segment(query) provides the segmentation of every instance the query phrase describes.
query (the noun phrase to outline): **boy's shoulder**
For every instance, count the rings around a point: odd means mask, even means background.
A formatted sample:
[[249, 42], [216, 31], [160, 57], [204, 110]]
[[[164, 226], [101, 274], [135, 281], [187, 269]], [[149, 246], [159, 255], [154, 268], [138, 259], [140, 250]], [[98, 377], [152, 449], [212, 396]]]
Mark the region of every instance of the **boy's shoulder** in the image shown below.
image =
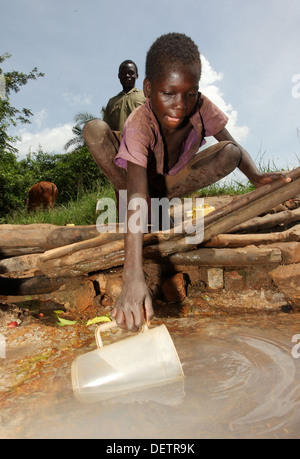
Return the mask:
[[122, 91], [120, 92], [116, 95], [112, 97], [108, 100], [107, 106], [111, 106], [118, 102], [123, 96], [124, 98], [125, 93], [126, 92]]
[[148, 99], [147, 99], [145, 103], [141, 105], [140, 105], [132, 111], [127, 120], [131, 122], [131, 123], [135, 123], [140, 124], [141, 122], [150, 123], [154, 115], [149, 104]]
[[138, 130], [139, 131], [148, 137], [153, 137], [157, 131], [155, 117], [154, 112], [153, 114], [148, 98], [145, 103], [141, 105], [134, 109], [128, 117], [125, 123], [125, 128], [123, 134], [129, 131], [134, 131]]

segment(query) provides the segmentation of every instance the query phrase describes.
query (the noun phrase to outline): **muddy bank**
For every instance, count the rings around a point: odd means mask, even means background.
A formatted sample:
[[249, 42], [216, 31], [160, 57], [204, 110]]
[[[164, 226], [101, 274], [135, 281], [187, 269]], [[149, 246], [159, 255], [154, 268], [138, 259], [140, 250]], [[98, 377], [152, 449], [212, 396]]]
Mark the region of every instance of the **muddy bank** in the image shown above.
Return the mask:
[[[298, 313], [285, 314], [281, 313], [265, 314], [261, 313], [216, 317], [193, 316], [169, 319], [155, 319], [152, 325], [166, 324], [177, 348], [186, 375], [183, 393], [163, 394], [153, 398], [153, 393], [149, 394], [150, 399], [127, 400], [125, 393], [123, 402], [81, 404], [73, 398], [70, 373], [72, 361], [79, 355], [95, 349], [94, 326], [88, 327], [81, 323], [66, 327], [45, 324], [28, 317], [15, 329], [1, 329], [5, 336], [7, 348], [6, 359], [0, 359], [0, 439], [33, 438], [213, 438], [299, 438], [299, 414], [300, 377], [298, 361], [291, 357], [291, 337], [300, 330], [300, 318]], [[115, 329], [104, 335], [104, 346], [126, 337], [132, 333]]]
[[[77, 355], [94, 350], [96, 346], [94, 335], [96, 325], [87, 326], [87, 321], [100, 316], [109, 316], [114, 303], [122, 288], [122, 266], [96, 273], [92, 273], [85, 278], [66, 279], [61, 287], [50, 293], [38, 295], [8, 296], [0, 298], [0, 438], [33, 438], [39, 436], [38, 427], [32, 427], [27, 423], [39, 418], [43, 427], [40, 437], [60, 437], [59, 427], [63, 430], [62, 437], [81, 437], [82, 427], [78, 421], [82, 408], [74, 405], [70, 375], [71, 364]], [[263, 337], [279, 324], [288, 334], [299, 333], [300, 263], [299, 241], [295, 241], [271, 248], [266, 262], [255, 255], [255, 250], [246, 251], [249, 255], [248, 264], [207, 266], [199, 264], [199, 259], [196, 264], [166, 263], [145, 263], [144, 270], [147, 283], [153, 295], [155, 316], [152, 326], [165, 322], [183, 349], [190, 336], [199, 336], [201, 346], [207, 344], [210, 337], [217, 338], [216, 333], [221, 333], [223, 325], [228, 332], [240, 333], [238, 328], [248, 323], [259, 325], [258, 333]], [[129, 331], [113, 330], [105, 338], [105, 344], [130, 335]], [[233, 197], [220, 197], [213, 200], [209, 198], [208, 202], [216, 207], [225, 205]], [[27, 273], [38, 277], [39, 273], [30, 256]], [[76, 420], [71, 433], [64, 430], [65, 419]], [[59, 318], [77, 322], [71, 325], [59, 326]], [[224, 335], [228, 342], [228, 355], [231, 356], [232, 336]], [[188, 354], [192, 353], [196, 343], [191, 343], [191, 349], [187, 349]], [[117, 439], [120, 432], [117, 427], [113, 437]], [[92, 436], [91, 431], [85, 431], [85, 437]], [[138, 412], [141, 421], [145, 422], [145, 417]], [[198, 362], [197, 356], [193, 356], [194, 361]], [[16, 270], [11, 276], [18, 275]], [[157, 439], [157, 430], [153, 435]], [[113, 415], [118, 418], [118, 411]], [[223, 343], [218, 341], [221, 349]]]

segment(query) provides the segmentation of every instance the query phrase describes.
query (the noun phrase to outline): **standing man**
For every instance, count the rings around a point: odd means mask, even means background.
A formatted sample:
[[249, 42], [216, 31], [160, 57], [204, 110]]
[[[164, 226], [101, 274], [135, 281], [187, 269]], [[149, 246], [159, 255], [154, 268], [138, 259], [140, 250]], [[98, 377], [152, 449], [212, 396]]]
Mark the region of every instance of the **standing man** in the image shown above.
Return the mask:
[[[138, 76], [138, 70], [136, 64], [130, 60], [126, 60], [120, 64], [118, 76], [123, 89], [119, 94], [109, 100], [105, 110], [103, 120], [95, 119], [87, 122], [82, 131], [83, 137], [90, 152], [99, 168], [107, 178], [111, 177], [112, 170], [116, 172], [118, 178], [120, 175], [120, 168], [114, 164], [114, 157], [118, 152], [122, 136], [123, 127], [127, 118], [135, 108], [143, 105], [146, 100], [143, 91], [139, 90], [135, 87], [135, 83]], [[119, 212], [119, 222], [124, 221], [127, 206], [127, 202], [120, 202], [119, 190], [126, 190], [126, 172], [121, 170], [122, 178], [114, 183], [117, 202], [117, 208]], [[113, 157], [109, 154], [112, 147], [114, 152]]]
[[123, 88], [121, 92], [109, 100], [105, 110], [104, 118], [103, 119], [109, 126], [112, 131], [118, 131], [122, 132], [125, 121], [132, 111], [139, 106], [145, 104], [145, 99], [143, 91], [139, 90], [135, 87], [135, 83], [138, 76], [138, 70], [136, 64], [130, 60], [126, 60], [120, 64], [119, 69], [118, 77]]

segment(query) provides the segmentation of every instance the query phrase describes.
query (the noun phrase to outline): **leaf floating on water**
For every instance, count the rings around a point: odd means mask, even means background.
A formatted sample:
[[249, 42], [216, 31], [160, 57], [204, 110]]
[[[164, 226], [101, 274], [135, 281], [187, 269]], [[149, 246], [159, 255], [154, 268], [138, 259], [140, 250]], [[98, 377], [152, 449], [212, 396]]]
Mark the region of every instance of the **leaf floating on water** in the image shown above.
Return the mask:
[[62, 326], [69, 325], [74, 325], [78, 322], [77, 321], [73, 321], [61, 318], [62, 317], [58, 317], [59, 323], [58, 321], [58, 325]]
[[99, 316], [101, 317], [96, 317], [92, 319], [87, 322], [86, 326], [90, 326], [89, 325], [98, 323], [103, 322], [110, 322], [111, 320], [106, 316]]

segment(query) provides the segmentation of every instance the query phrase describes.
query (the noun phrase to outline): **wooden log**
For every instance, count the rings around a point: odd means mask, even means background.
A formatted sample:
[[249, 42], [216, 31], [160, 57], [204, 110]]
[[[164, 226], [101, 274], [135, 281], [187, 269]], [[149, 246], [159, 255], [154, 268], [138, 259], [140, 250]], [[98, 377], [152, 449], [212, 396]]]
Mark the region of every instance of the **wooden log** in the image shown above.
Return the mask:
[[40, 260], [44, 262], [53, 259], [63, 257], [70, 254], [77, 252], [81, 250], [85, 250], [102, 246], [113, 242], [119, 240], [123, 240], [124, 235], [120, 233], [104, 233], [94, 238], [76, 243], [70, 244], [47, 251], [43, 254], [40, 255]]
[[263, 234], [221, 234], [204, 243], [204, 247], [225, 248], [231, 248], [244, 247], [250, 245], [264, 245], [282, 242], [293, 242], [291, 241], [300, 242], [300, 224], [290, 229], [282, 232], [269, 233]]
[[221, 249], [203, 248], [184, 253], [177, 253], [169, 256], [167, 259], [170, 263], [181, 265], [190, 265], [222, 267], [233, 266], [249, 266], [265, 264], [280, 264], [282, 260], [282, 254], [280, 248], [269, 248], [265, 247], [261, 248], [253, 247], [244, 247], [246, 248], [227, 249], [229, 248]]
[[296, 222], [300, 221], [300, 208], [294, 210], [286, 210], [279, 213], [269, 214], [262, 217], [257, 217], [239, 225], [235, 227], [228, 231], [229, 234], [240, 232], [245, 232], [250, 233], [264, 230], [269, 229], [283, 225], [289, 225]]
[[[70, 247], [61, 249], [66, 250], [63, 256], [57, 256], [53, 253], [46, 253], [40, 256], [37, 262], [38, 268], [45, 274], [50, 277], [55, 277], [59, 276], [68, 277], [75, 277], [79, 275], [87, 275], [93, 272], [110, 268], [116, 266], [121, 266], [124, 262], [124, 238], [106, 244], [94, 246], [80, 250], [75, 250]], [[145, 235], [144, 248], [147, 251], [149, 243], [156, 244], [149, 247], [149, 257], [155, 258], [155, 255], [161, 258], [161, 254], [166, 255], [169, 253], [174, 253], [176, 245], [176, 241], [175, 237], [172, 241], [163, 242], [170, 235], [163, 233], [149, 233]], [[164, 246], [164, 252], [161, 252], [160, 245]], [[172, 243], [172, 247], [169, 250], [168, 242]], [[177, 234], [177, 238], [181, 236]]]
[[0, 225], [0, 258], [4, 258], [21, 255], [29, 254], [40, 253], [53, 248], [93, 238], [99, 235], [96, 226], [85, 226], [63, 227], [45, 224], [35, 224], [31, 225]]
[[[201, 227], [203, 227], [203, 244], [215, 236], [225, 233], [234, 227], [268, 211], [281, 203], [298, 195], [300, 191], [300, 167], [288, 173], [293, 182], [287, 183], [277, 180], [259, 188], [249, 193], [234, 199], [228, 204], [208, 214], [204, 219], [204, 225], [200, 218], [198, 225], [196, 222], [194, 233], [190, 237], [201, 231]], [[167, 241], [157, 247], [153, 247], [153, 255], [156, 259], [160, 249], [162, 257], [166, 253], [182, 252], [196, 249], [200, 245], [198, 242], [187, 244], [186, 239], [187, 234], [184, 230], [183, 225], [180, 225], [181, 228], [175, 228], [171, 230]], [[183, 237], [176, 240], [176, 243], [172, 242], [173, 237], [181, 231]], [[151, 248], [147, 248], [146, 255], [150, 252]]]
[[[213, 237], [227, 231], [233, 227], [267, 211], [280, 203], [296, 196], [300, 189], [300, 167], [289, 174], [293, 180], [290, 184], [286, 184], [279, 179], [248, 194], [235, 199], [230, 204], [207, 215], [204, 220], [204, 235], [203, 242], [207, 241]], [[49, 259], [45, 261], [40, 257], [38, 264], [40, 271], [51, 277], [62, 276], [66, 277], [86, 274], [122, 265], [124, 261], [124, 242], [120, 240], [91, 249], [81, 250], [62, 257]], [[144, 248], [144, 258], [158, 260], [168, 255], [193, 250], [199, 246], [199, 241], [190, 244], [186, 243], [186, 232], [178, 234], [178, 228], [174, 228], [168, 234], [164, 233], [162, 241], [159, 235], [154, 235], [157, 243]], [[196, 226], [195, 233], [200, 229]], [[152, 241], [152, 234], [148, 237]], [[46, 259], [49, 254], [45, 254]]]
[[[71, 244], [50, 250], [40, 255], [40, 261], [43, 262], [49, 261], [49, 260], [66, 256], [79, 251], [89, 249], [96, 248], [117, 241], [124, 240], [124, 233], [119, 231], [120, 228], [118, 224], [116, 226], [116, 232], [109, 232], [103, 233], [94, 238], [76, 243]], [[162, 232], [158, 233], [147, 233], [144, 238], [144, 246], [148, 245], [152, 243], [158, 243], [167, 239], [169, 235], [167, 233]]]
[[281, 250], [282, 256], [282, 264], [293, 264], [300, 263], [300, 242], [296, 242], [292, 241], [294, 242], [277, 242], [273, 244], [268, 245], [268, 248], [276, 248]]
[[280, 180], [277, 180], [269, 184], [259, 188], [254, 191], [235, 199], [229, 204], [207, 215], [204, 220], [205, 227], [204, 242], [219, 234], [224, 233], [236, 226], [268, 211], [281, 203], [298, 195], [300, 191], [300, 167], [288, 173], [292, 180], [290, 183], [285, 183]]
[[[293, 181], [288, 184], [278, 180], [259, 188], [252, 192], [236, 198], [228, 204], [207, 215], [204, 219], [203, 237], [202, 246], [207, 241], [214, 237], [227, 231], [238, 224], [240, 224], [266, 212], [282, 202], [295, 197], [300, 191], [300, 167], [288, 173]], [[173, 236], [179, 232], [177, 227], [170, 232], [169, 240], [157, 246], [149, 247], [143, 252], [146, 258], [158, 259], [159, 255], [164, 256], [167, 254], [176, 253], [194, 250], [200, 245], [198, 242], [187, 244], [186, 239], [187, 234], [183, 231], [185, 237], [172, 241]], [[199, 231], [199, 227], [203, 226], [203, 221], [200, 220], [199, 226], [196, 225], [194, 234]]]
[[108, 269], [113, 266], [119, 266], [123, 264], [124, 260], [124, 239], [95, 247], [73, 252], [61, 257], [52, 258], [45, 261], [40, 258], [37, 263], [40, 270], [49, 277], [57, 277], [61, 276], [66, 277], [74, 277], [82, 275], [86, 275], [95, 271]]
[[41, 254], [30, 254], [28, 255], [18, 256], [0, 260], [0, 274], [4, 274], [17, 273], [24, 274], [31, 271], [37, 270], [37, 261], [40, 255]]
[[49, 279], [49, 278], [45, 276], [41, 276], [25, 278], [8, 278], [0, 276], [0, 296], [15, 296], [32, 295], [39, 294], [50, 293], [59, 289], [68, 279], [60, 278]]

